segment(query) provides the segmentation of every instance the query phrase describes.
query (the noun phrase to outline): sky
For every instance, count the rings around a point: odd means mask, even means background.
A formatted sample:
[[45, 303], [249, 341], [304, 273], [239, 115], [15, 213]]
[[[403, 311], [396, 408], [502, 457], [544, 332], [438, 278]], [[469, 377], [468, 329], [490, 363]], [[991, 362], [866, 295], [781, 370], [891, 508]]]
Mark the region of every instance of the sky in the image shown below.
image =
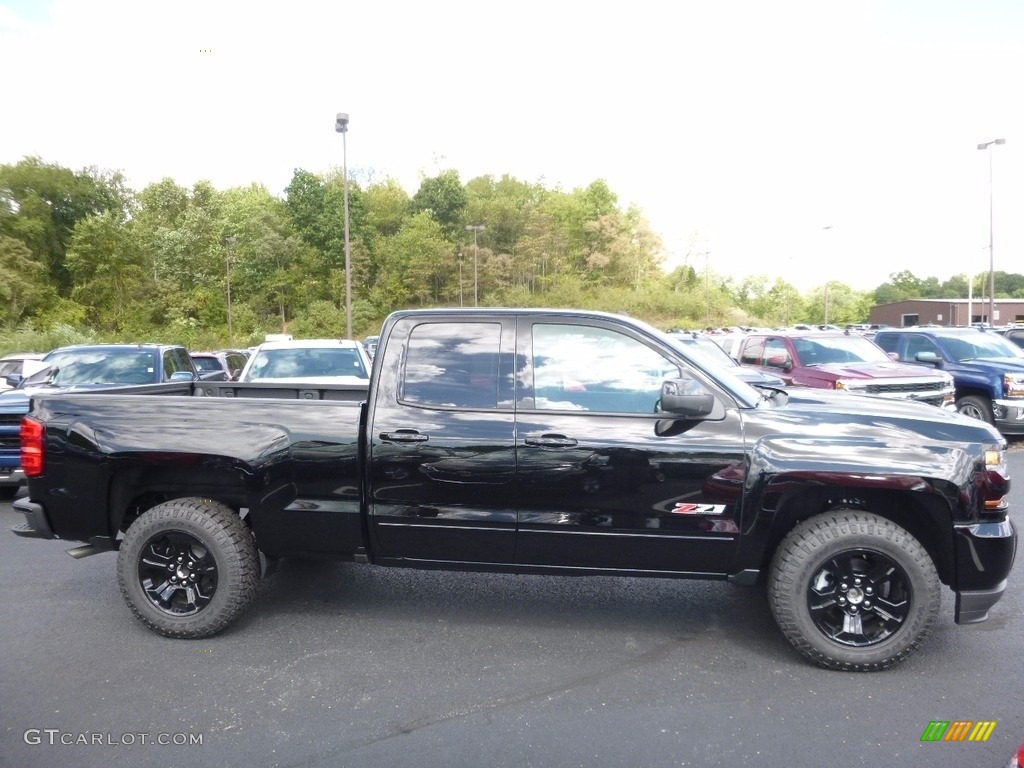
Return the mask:
[[[990, 159], [994, 269], [1024, 273], [1024, 4], [1018, 0], [780, 0], [534, 1], [494, 3], [351, 0], [345, 2], [200, 0], [154, 3], [135, 0], [0, 0], [0, 60], [5, 74], [0, 116], [0, 164], [32, 156], [67, 167], [121, 171], [135, 190], [168, 176], [186, 187], [205, 178], [221, 189], [258, 182], [280, 196], [298, 167], [321, 174], [342, 166], [344, 144], [333, 128], [337, 111], [351, 115], [344, 151], [351, 175], [362, 183], [393, 177], [412, 195], [423, 178], [454, 168], [464, 182], [482, 174], [507, 175], [567, 191], [604, 178], [623, 206], [637, 205], [663, 240], [668, 268], [684, 263], [738, 280], [749, 275], [781, 276], [806, 292], [832, 279], [866, 291], [905, 269], [922, 278], [989, 271]], [[979, 152], [976, 145], [997, 138], [1007, 143]]]

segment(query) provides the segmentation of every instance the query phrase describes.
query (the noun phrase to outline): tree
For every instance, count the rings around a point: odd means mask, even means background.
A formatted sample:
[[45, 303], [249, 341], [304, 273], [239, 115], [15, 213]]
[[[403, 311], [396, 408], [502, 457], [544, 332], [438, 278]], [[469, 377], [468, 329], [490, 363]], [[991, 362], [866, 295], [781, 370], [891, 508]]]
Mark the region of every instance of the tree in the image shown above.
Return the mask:
[[47, 279], [46, 271], [40, 261], [22, 241], [5, 235], [0, 235], [0, 274], [4, 275], [0, 283], [0, 324], [12, 329], [28, 318], [40, 313], [56, 298], [56, 293]]
[[446, 170], [435, 177], [423, 179], [411, 203], [411, 213], [428, 213], [440, 226], [444, 236], [454, 242], [462, 236], [465, 223], [465, 211], [467, 203], [467, 193], [459, 179], [458, 172], [454, 170]]
[[[78, 222], [68, 247], [66, 266], [74, 284], [72, 299], [87, 308], [86, 318], [92, 327], [115, 333], [127, 327], [144, 331], [153, 320], [145, 315], [151, 306], [149, 302], [154, 293], [153, 275], [145, 267], [144, 257], [131, 233], [132, 227], [120, 221], [118, 213], [111, 211], [101, 215], [89, 217]], [[137, 309], [142, 316], [134, 315]]]
[[126, 219], [134, 205], [132, 194], [125, 188], [123, 176], [116, 173], [102, 173], [92, 167], [75, 172], [61, 166], [45, 163], [39, 157], [27, 157], [13, 165], [0, 165], [0, 234], [22, 241], [40, 263], [45, 264], [49, 279], [60, 294], [66, 296], [70, 294], [72, 281], [65, 264], [67, 246], [77, 222], [89, 216], [113, 212], [122, 220]]

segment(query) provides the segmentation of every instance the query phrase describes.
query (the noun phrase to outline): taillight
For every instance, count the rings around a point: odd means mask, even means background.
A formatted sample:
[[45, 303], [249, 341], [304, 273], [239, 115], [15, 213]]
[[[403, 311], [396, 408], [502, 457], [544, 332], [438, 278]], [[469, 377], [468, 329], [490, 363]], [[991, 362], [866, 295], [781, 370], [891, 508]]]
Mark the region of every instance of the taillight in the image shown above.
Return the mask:
[[21, 461], [22, 468], [28, 478], [43, 475], [44, 465], [44, 455], [43, 444], [45, 431], [42, 423], [30, 417], [22, 418], [20, 429]]

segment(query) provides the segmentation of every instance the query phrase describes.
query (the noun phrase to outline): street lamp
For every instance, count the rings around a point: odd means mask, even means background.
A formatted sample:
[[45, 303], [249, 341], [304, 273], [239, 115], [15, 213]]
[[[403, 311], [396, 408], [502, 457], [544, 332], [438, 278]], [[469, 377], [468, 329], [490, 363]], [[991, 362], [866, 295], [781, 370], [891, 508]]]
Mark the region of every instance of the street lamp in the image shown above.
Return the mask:
[[231, 292], [231, 261], [234, 247], [237, 242], [237, 237], [231, 236], [226, 238], [226, 277], [227, 299], [227, 321], [229, 337], [229, 347], [233, 347], [232, 307]]
[[350, 240], [349, 235], [349, 188], [347, 172], [347, 143], [346, 138], [349, 120], [349, 115], [345, 113], [336, 113], [336, 132], [342, 133], [343, 143], [343, 176], [344, 198], [344, 249], [346, 332], [346, 338], [352, 339], [351, 287]]
[[466, 225], [465, 230], [473, 232], [474, 242], [474, 307], [478, 306], [478, 233], [485, 230], [485, 226], [481, 224]]
[[994, 296], [994, 266], [993, 243], [993, 200], [992, 167], [992, 145], [1005, 145], [1005, 138], [998, 138], [988, 142], [977, 144], [977, 150], [988, 150], [989, 168], [990, 237], [989, 244], [990, 265], [989, 274], [989, 327], [994, 326], [995, 317]]

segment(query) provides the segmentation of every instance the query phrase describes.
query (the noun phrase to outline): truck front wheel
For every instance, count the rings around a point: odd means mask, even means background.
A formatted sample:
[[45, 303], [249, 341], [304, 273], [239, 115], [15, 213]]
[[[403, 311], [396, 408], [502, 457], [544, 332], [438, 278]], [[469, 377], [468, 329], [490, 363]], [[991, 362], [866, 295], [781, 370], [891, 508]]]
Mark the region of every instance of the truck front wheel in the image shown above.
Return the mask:
[[940, 602], [940, 582], [931, 557], [921, 543], [902, 527], [887, 519], [853, 509], [841, 509], [803, 521], [788, 534], [777, 549], [769, 573], [768, 591], [771, 610], [784, 635], [799, 652], [823, 667], [865, 672], [888, 668], [903, 660], [921, 645], [936, 620]]
[[957, 411], [961, 414], [966, 416], [984, 421], [990, 424], [994, 424], [993, 412], [991, 403], [987, 398], [974, 395], [961, 397], [956, 403]]
[[203, 638], [221, 631], [243, 612], [255, 595], [259, 570], [257, 549], [251, 533], [235, 512], [224, 504], [207, 499], [183, 498], [163, 503], [150, 509], [133, 522], [125, 534], [118, 554], [118, 580], [122, 594], [132, 612], [151, 629], [165, 636], [180, 638]]

